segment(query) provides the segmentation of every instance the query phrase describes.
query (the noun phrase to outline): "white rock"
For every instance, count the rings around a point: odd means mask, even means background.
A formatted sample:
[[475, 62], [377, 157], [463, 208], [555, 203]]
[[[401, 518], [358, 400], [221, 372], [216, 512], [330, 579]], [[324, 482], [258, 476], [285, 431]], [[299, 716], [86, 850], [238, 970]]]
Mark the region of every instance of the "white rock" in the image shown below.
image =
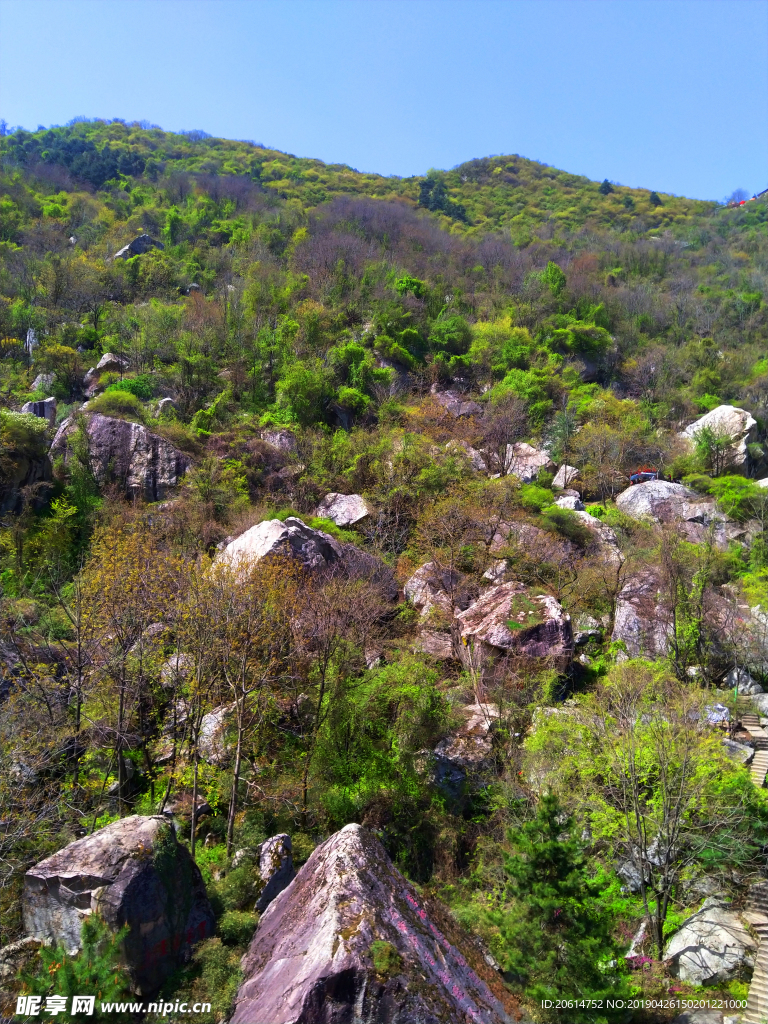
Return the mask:
[[664, 961], [670, 961], [671, 972], [682, 981], [696, 985], [711, 984], [728, 981], [737, 976], [744, 967], [752, 967], [756, 944], [738, 914], [733, 910], [728, 902], [720, 897], [714, 896], [705, 900], [700, 910], [686, 921], [683, 925], [671, 938], [664, 953]]
[[128, 359], [110, 352], [106, 352], [102, 357], [97, 364], [94, 372], [99, 373], [108, 371], [115, 372], [119, 372], [128, 368], [129, 364]]
[[52, 373], [39, 373], [33, 381], [31, 388], [32, 391], [50, 391], [53, 385], [55, 375]]
[[421, 613], [422, 618], [427, 617], [434, 608], [450, 614], [453, 607], [452, 597], [455, 597], [460, 580], [459, 574], [454, 571], [441, 568], [436, 562], [424, 563], [409, 579], [404, 586], [404, 595]]
[[208, 763], [218, 767], [227, 763], [231, 756], [234, 745], [231, 733], [235, 724], [236, 714], [235, 703], [221, 706], [203, 716], [200, 726], [198, 746], [201, 758]]
[[494, 560], [489, 567], [483, 574], [482, 578], [495, 583], [500, 581], [503, 577], [506, 571], [508, 563], [506, 559], [500, 559], [498, 560]]
[[530, 595], [526, 587], [516, 581], [489, 587], [465, 610], [454, 616], [459, 641], [458, 648], [462, 662], [469, 667], [477, 668], [487, 659], [505, 655], [528, 658], [547, 658], [561, 666], [567, 665], [572, 657], [573, 641], [570, 617], [551, 595]]
[[171, 687], [176, 685], [189, 675], [194, 665], [194, 659], [192, 655], [181, 653], [173, 654], [161, 667], [160, 677], [163, 687]]
[[328, 493], [315, 510], [315, 516], [332, 520], [338, 527], [345, 527], [353, 525], [363, 520], [371, 514], [371, 510], [364, 498], [358, 494], [347, 495], [336, 493]]
[[585, 511], [585, 506], [580, 498], [569, 496], [565, 496], [556, 499], [554, 503], [556, 506], [573, 511]]
[[763, 687], [744, 669], [740, 668], [732, 668], [725, 676], [723, 682], [724, 686], [729, 689], [736, 689], [739, 695], [754, 695], [764, 693]]
[[286, 834], [279, 834], [266, 840], [260, 847], [259, 860], [259, 874], [262, 887], [254, 908], [258, 913], [263, 913], [269, 905], [291, 882], [295, 876], [292, 858], [292, 844], [290, 836]]
[[552, 484], [553, 488], [561, 490], [567, 488], [572, 481], [577, 478], [579, 474], [579, 470], [575, 467], [564, 464], [559, 467]]
[[449, 454], [455, 453], [468, 459], [472, 468], [476, 471], [481, 472], [486, 470], [486, 462], [481, 452], [474, 448], [465, 441], [451, 441], [446, 444], [446, 450]]
[[313, 530], [296, 517], [289, 517], [283, 522], [276, 520], [266, 520], [251, 528], [226, 546], [215, 558], [234, 565], [241, 563], [255, 563], [269, 554], [283, 553], [296, 558], [308, 569], [317, 568], [338, 561], [342, 555], [342, 549], [336, 540], [322, 531]]
[[742, 764], [749, 764], [754, 757], [755, 751], [753, 747], [747, 744], [740, 743], [730, 739], [722, 738], [721, 743], [729, 758]]
[[526, 443], [519, 443], [507, 446], [505, 458], [505, 471], [507, 475], [515, 475], [523, 483], [530, 483], [537, 478], [542, 469], [553, 469], [554, 465], [549, 454]]
[[668, 613], [659, 600], [659, 579], [652, 570], [644, 570], [627, 580], [618, 596], [614, 618], [613, 641], [624, 641], [629, 657], [662, 657], [667, 653], [671, 626]]
[[679, 436], [692, 447], [699, 432], [706, 427], [732, 438], [731, 449], [726, 459], [725, 469], [734, 472], [745, 472], [749, 461], [748, 445], [757, 439], [757, 422], [746, 410], [728, 405], [721, 405], [702, 416], [683, 430]]

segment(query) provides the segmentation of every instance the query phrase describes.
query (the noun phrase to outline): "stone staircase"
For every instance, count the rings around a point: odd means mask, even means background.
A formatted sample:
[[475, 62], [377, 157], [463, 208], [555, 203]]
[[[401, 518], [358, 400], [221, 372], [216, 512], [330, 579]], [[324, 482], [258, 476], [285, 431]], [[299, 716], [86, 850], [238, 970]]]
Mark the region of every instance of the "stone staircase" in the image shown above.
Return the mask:
[[746, 910], [742, 916], [750, 923], [759, 940], [752, 979], [749, 990], [747, 1008], [741, 1019], [744, 1024], [768, 1024], [768, 882], [762, 882], [750, 887]]
[[750, 766], [751, 776], [754, 786], [763, 787], [768, 771], [768, 732], [760, 726], [760, 720], [758, 715], [752, 711], [752, 705], [748, 697], [738, 699], [740, 723], [742, 727], [750, 736], [752, 744], [755, 748], [755, 754]]

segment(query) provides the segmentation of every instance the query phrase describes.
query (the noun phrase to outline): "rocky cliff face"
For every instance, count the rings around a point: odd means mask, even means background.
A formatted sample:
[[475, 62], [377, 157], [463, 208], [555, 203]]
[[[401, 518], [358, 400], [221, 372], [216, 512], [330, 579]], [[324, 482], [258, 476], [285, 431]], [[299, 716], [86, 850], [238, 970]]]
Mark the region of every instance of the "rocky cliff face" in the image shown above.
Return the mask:
[[513, 1018], [509, 997], [476, 948], [441, 908], [426, 905], [392, 864], [380, 842], [363, 827], [351, 823], [316, 849], [292, 883], [275, 898], [263, 915], [243, 963], [244, 980], [239, 991], [231, 1024], [352, 1024], [357, 1021], [374, 1021], [378, 1024], [445, 1024], [457, 1022], [508, 1024]]
[[[163, 500], [178, 483], [190, 465], [189, 459], [168, 441], [139, 424], [95, 413], [86, 420], [90, 457], [94, 474], [100, 486], [112, 479], [117, 480], [131, 497], [142, 497], [148, 501]], [[63, 422], [51, 446], [51, 458], [62, 456], [67, 459], [66, 439], [76, 425], [69, 419]]]
[[180, 962], [185, 952], [196, 942], [212, 934], [216, 924], [199, 870], [184, 847], [176, 842], [175, 834], [163, 817], [134, 815], [123, 819], [69, 845], [30, 869], [25, 876], [23, 903], [24, 928], [28, 935], [44, 941], [51, 940], [72, 950], [79, 948], [82, 919], [90, 913], [98, 912], [115, 931], [127, 924], [130, 930], [124, 945], [124, 955], [137, 991], [144, 993], [155, 991]]

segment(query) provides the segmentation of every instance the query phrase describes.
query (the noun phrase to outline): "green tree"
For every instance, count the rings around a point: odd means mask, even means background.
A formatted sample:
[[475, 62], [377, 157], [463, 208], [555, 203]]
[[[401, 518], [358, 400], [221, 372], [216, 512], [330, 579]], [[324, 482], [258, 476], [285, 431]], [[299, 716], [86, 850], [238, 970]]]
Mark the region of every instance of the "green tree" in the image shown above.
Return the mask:
[[[527, 999], [540, 1005], [542, 1000], [565, 998], [601, 1000], [626, 996], [626, 986], [616, 965], [621, 949], [610, 933], [614, 922], [602, 896], [606, 878], [589, 871], [573, 817], [565, 813], [557, 797], [548, 793], [541, 798], [535, 818], [507, 834], [515, 854], [505, 856], [507, 906], [489, 913], [500, 935], [500, 958], [504, 969], [516, 977]], [[574, 1023], [610, 1020], [609, 1014], [575, 1008], [568, 1010], [568, 1020]]]
[[566, 276], [558, 264], [554, 262], [550, 261], [542, 275], [542, 279], [549, 287], [552, 294], [557, 297], [562, 293], [566, 285]]
[[124, 1000], [130, 997], [130, 977], [121, 962], [122, 945], [128, 933], [127, 925], [114, 934], [100, 917], [92, 915], [84, 918], [81, 929], [81, 950], [73, 956], [62, 946], [42, 947], [39, 952], [35, 971], [21, 976], [24, 994], [41, 996], [58, 995], [67, 998], [67, 1011], [56, 1015], [56, 1019], [65, 1022], [75, 1022], [83, 1019], [82, 1014], [71, 1015], [72, 995], [94, 995], [96, 999], [93, 1020], [129, 1020], [129, 1016], [101, 1013], [101, 1003]]
[[296, 362], [286, 370], [277, 388], [279, 402], [288, 408], [295, 420], [302, 426], [308, 426], [321, 420], [326, 406], [332, 393], [329, 374], [317, 359], [310, 362]]
[[599, 187], [599, 192], [603, 195], [607, 195], [614, 192], [614, 190], [608, 180], [605, 178]]

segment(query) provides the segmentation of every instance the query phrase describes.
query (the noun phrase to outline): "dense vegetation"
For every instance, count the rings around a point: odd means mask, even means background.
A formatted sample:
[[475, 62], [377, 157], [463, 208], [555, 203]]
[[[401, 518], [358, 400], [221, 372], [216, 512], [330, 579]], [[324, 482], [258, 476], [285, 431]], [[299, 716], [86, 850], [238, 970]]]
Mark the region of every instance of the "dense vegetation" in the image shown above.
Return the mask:
[[[724, 475], [715, 436], [688, 450], [676, 438], [681, 425], [725, 402], [745, 408], [758, 420], [757, 466], [768, 420], [768, 211], [764, 201], [736, 209], [579, 177], [515, 156], [490, 157], [414, 179], [386, 178], [237, 142], [116, 122], [79, 122], [63, 127], [0, 137], [0, 483], [6, 513], [0, 528], [4, 680], [0, 729], [0, 942], [19, 935], [18, 899], [24, 869], [74, 838], [129, 812], [151, 813], [177, 796], [205, 795], [213, 813], [187, 835], [215, 901], [220, 927], [170, 989], [210, 998], [221, 1016], [236, 988], [239, 956], [254, 927], [252, 865], [229, 868], [233, 851], [287, 830], [299, 864], [322, 838], [352, 820], [377, 830], [401, 871], [441, 895], [488, 944], [514, 986], [532, 1000], [571, 993], [577, 976], [591, 992], [667, 992], [657, 948], [692, 901], [684, 883], [704, 872], [754, 874], [761, 854], [766, 805], [744, 770], [685, 724], [735, 655], [712, 641], [703, 609], [712, 595], [739, 594], [752, 606], [768, 600], [765, 493], [747, 478]], [[382, 559], [401, 585], [427, 560], [447, 567], [475, 589], [492, 562], [489, 543], [501, 522], [533, 524], [546, 543], [503, 546], [509, 575], [601, 626], [582, 665], [505, 664], [484, 678], [418, 651], [419, 617], [407, 601], [391, 607], [366, 575], [311, 579], [284, 562], [261, 563], [246, 582], [212, 559], [218, 544], [261, 520], [292, 515]], [[615, 797], [621, 715], [627, 697], [680, 722], [674, 756], [696, 766], [695, 785], [677, 806], [691, 840], [673, 878], [634, 895], [622, 889], [613, 854], [623, 812]], [[126, 361], [124, 370], [104, 373], [87, 410], [145, 425], [184, 452], [192, 465], [171, 502], [147, 506], [97, 477], [89, 459], [84, 374], [108, 351]], [[687, 481], [736, 519], [761, 521], [750, 546], [687, 543], [622, 516], [611, 500], [644, 463]], [[622, 663], [609, 639], [617, 592], [628, 574], [655, 565], [674, 592], [679, 633], [668, 660]], [[435, 785], [422, 756], [459, 723], [456, 709], [480, 695], [502, 709], [491, 782], [451, 797]], [[611, 574], [575, 516], [553, 504], [552, 472], [522, 486], [504, 473], [507, 444], [530, 442], [579, 469], [583, 497], [620, 538], [621, 566]], [[27, 474], [50, 446], [51, 430], [21, 405], [53, 395], [76, 427], [49, 483]], [[199, 755], [199, 727], [203, 714], [226, 703], [237, 708], [238, 755], [217, 767]], [[635, 737], [648, 772], [648, 829], [661, 828], [667, 799], [654, 768], [669, 752], [651, 725]], [[362, 493], [375, 512], [355, 530], [313, 517], [327, 492]], [[643, 915], [654, 923], [654, 951], [611, 973]], [[601, 743], [581, 720], [533, 714], [567, 698], [607, 723]], [[446, 388], [478, 403], [472, 416], [452, 417], [433, 394]], [[142, 232], [163, 245], [124, 259], [113, 255]], [[296, 447], [278, 451], [262, 433], [290, 430]], [[466, 448], [476, 449], [502, 477], [473, 468]], [[145, 648], [145, 629], [159, 621], [164, 630]], [[182, 704], [188, 728], [168, 731]], [[540, 802], [536, 780], [544, 777], [553, 796]], [[184, 668], [162, 675], [172, 654]], [[739, 822], [720, 809], [740, 806]]]

